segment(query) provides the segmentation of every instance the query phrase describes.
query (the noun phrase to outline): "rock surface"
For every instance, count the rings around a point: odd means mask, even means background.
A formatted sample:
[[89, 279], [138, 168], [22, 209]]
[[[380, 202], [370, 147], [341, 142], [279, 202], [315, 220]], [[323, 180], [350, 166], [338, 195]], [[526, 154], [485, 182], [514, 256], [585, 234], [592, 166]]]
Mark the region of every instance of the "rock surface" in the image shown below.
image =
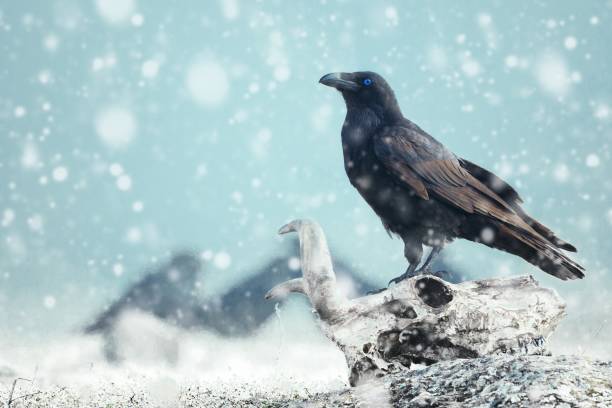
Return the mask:
[[[120, 388], [116, 385], [101, 386], [87, 398], [78, 395], [76, 390], [64, 387], [39, 391], [28, 388], [27, 393], [34, 394], [17, 400], [10, 406], [15, 407], [91, 407], [108, 406], [141, 407], [173, 406], [180, 407], [273, 407], [277, 408], [310, 407], [358, 407], [362, 408], [377, 407], [435, 407], [608, 407], [612, 406], [612, 362], [593, 361], [585, 358], [572, 356], [524, 356], [499, 355], [470, 359], [462, 359], [440, 362], [424, 368], [405, 371], [388, 375], [383, 380], [338, 392], [323, 394], [292, 396], [261, 393], [243, 386], [221, 390], [195, 385], [182, 387], [174, 400], [159, 401], [151, 398], [150, 391], [137, 388], [137, 384]], [[4, 387], [0, 391], [0, 401], [4, 402], [6, 397]], [[15, 395], [22, 395], [20, 389]]]
[[612, 362], [591, 361], [585, 358], [562, 356], [557, 357], [541, 356], [493, 356], [475, 359], [457, 360], [438, 363], [423, 370], [416, 370], [404, 376], [394, 377], [390, 385], [394, 407], [463, 407], [491, 406], [498, 407], [557, 407], [561, 406], [574, 407], [612, 407]]

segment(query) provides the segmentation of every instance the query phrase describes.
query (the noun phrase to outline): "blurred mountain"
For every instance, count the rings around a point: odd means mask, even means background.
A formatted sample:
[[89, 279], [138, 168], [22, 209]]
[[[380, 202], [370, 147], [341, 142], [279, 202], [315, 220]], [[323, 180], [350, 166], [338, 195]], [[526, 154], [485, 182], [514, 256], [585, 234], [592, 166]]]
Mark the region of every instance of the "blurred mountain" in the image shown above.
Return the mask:
[[[282, 282], [301, 276], [299, 257], [299, 248], [297, 240], [290, 242], [284, 255], [273, 258], [228, 291], [221, 295], [210, 298], [203, 298], [198, 294], [197, 282], [202, 280], [202, 264], [198, 255], [188, 252], [180, 252], [173, 256], [170, 261], [149, 272], [141, 279], [128, 288], [125, 293], [97, 316], [84, 328], [84, 332], [90, 334], [102, 334], [106, 339], [105, 354], [109, 360], [118, 360], [122, 358], [117, 346], [116, 329], [121, 317], [132, 312], [145, 313], [183, 329], [203, 329], [210, 330], [224, 336], [242, 336], [250, 334], [275, 313], [275, 302], [265, 301], [264, 296], [269, 289]], [[338, 284], [342, 291], [347, 297], [352, 298], [363, 295], [379, 287], [363, 279], [343, 259], [336, 259], [334, 263]], [[454, 274], [444, 277], [448, 280], [460, 280], [458, 275]], [[444, 264], [440, 261], [433, 270], [444, 269]]]
[[93, 322], [84, 329], [86, 333], [104, 332], [112, 326], [121, 313], [129, 309], [135, 309], [151, 313], [161, 319], [169, 321], [177, 325], [188, 327], [199, 320], [201, 302], [197, 297], [195, 291], [196, 280], [201, 271], [201, 263], [198, 257], [188, 252], [182, 252], [173, 256], [171, 260], [157, 269], [145, 274], [144, 278], [134, 284], [117, 300], [106, 310], [96, 317]]

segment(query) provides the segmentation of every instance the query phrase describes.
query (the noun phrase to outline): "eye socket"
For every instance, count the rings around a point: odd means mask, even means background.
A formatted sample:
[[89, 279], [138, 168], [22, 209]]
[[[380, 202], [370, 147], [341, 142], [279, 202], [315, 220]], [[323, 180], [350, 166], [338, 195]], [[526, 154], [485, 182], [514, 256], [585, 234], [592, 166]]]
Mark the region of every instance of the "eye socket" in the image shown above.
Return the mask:
[[373, 82], [372, 79], [368, 78], [364, 78], [366, 79], [363, 79], [362, 83], [364, 84], [362, 85], [368, 86], [372, 85]]

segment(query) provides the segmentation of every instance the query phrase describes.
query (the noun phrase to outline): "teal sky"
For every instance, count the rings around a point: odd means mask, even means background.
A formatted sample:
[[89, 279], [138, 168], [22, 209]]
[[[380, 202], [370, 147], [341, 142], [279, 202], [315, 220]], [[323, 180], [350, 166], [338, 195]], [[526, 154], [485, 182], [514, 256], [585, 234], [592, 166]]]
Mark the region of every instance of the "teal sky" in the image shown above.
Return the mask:
[[73, 330], [140, 276], [144, 268], [166, 259], [172, 251], [187, 248], [200, 252], [208, 262], [203, 284], [205, 294], [221, 293], [285, 247], [275, 230], [289, 219], [307, 217], [321, 222], [336, 253], [349, 260], [365, 276], [381, 285], [405, 269], [401, 241], [388, 238], [377, 218], [348, 183], [344, 173], [339, 135], [345, 109], [339, 94], [316, 83], [323, 74], [335, 71], [374, 70], [385, 76], [394, 87], [404, 114], [460, 155], [494, 171], [519, 189], [528, 211], [580, 249], [576, 258], [587, 267], [587, 278], [580, 282], [559, 282], [517, 258], [472, 243], [456, 242], [445, 250], [447, 261], [476, 278], [531, 273], [544, 285], [556, 288], [569, 303], [564, 333], [602, 341], [611, 334], [595, 330], [610, 316], [612, 197], [610, 150], [612, 115], [611, 1], [464, 2], [346, 1], [181, 1], [8, 1], [0, 1], [0, 317], [1, 332], [37, 334]]

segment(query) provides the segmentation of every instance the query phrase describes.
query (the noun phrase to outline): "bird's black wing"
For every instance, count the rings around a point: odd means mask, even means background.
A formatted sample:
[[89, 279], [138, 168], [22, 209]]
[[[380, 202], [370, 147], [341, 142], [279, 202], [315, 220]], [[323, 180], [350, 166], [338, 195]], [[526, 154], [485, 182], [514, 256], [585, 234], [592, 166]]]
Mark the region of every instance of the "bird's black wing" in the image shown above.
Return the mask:
[[462, 158], [458, 158], [460, 165], [472, 175], [496, 193], [509, 204], [519, 204], [523, 203], [523, 200], [515, 189], [502, 179], [493, 173], [481, 167], [474, 163]]
[[464, 169], [455, 155], [434, 139], [419, 129], [399, 126], [385, 128], [376, 135], [374, 141], [374, 149], [376, 154], [391, 175], [412, 189], [422, 198], [427, 199], [431, 195], [467, 213], [475, 213], [490, 217], [524, 230], [537, 234], [500, 196]]
[[390, 175], [396, 179], [398, 183], [412, 189], [423, 199], [430, 199], [434, 198], [446, 203], [467, 214], [474, 214], [481, 217], [473, 219], [463, 229], [462, 237], [472, 240], [480, 240], [481, 228], [488, 227], [493, 229], [496, 233], [495, 239], [483, 243], [488, 246], [512, 253], [539, 267], [546, 272], [564, 280], [584, 277], [583, 268], [559, 251], [560, 246], [546, 234], [552, 232], [526, 215], [520, 208], [518, 194], [507, 185], [504, 193], [505, 199], [486, 184], [491, 182], [485, 177], [482, 168], [480, 174], [483, 181], [471, 174], [469, 170], [463, 167], [456, 156], [433, 138], [418, 128], [406, 126], [385, 127], [376, 134], [373, 141], [375, 153]]
[[541, 235], [545, 237], [548, 241], [565, 250], [576, 252], [576, 248], [572, 245], [556, 236], [554, 232], [542, 224], [525, 213], [521, 206], [523, 201], [519, 194], [515, 191], [513, 187], [497, 176], [489, 171], [463, 158], [459, 158], [460, 165], [472, 175], [489, 188], [496, 193], [528, 224]]

